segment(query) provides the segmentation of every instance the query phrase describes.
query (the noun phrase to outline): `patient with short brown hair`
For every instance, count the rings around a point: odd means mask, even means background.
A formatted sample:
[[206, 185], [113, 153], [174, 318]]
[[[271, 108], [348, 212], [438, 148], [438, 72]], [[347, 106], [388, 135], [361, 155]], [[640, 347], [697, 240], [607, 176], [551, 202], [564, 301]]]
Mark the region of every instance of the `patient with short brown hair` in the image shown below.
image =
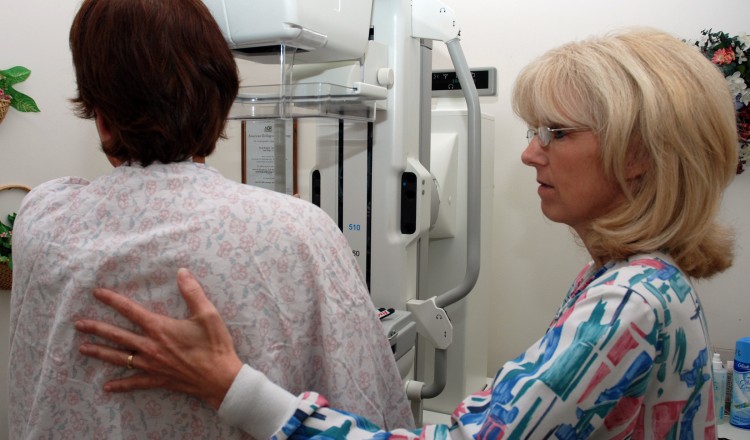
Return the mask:
[[113, 396], [102, 389], [110, 377], [138, 375], [139, 353], [127, 353], [128, 363], [119, 368], [80, 355], [77, 347], [97, 339], [75, 332], [73, 323], [84, 315], [132, 329], [136, 328], [91, 297], [91, 290], [104, 285], [175, 319], [189, 317], [190, 311], [181, 299], [173, 277], [182, 266], [201, 276], [205, 290], [227, 319], [228, 334], [242, 360], [257, 366], [259, 371], [292, 390], [323, 389], [340, 406], [382, 423], [414, 424], [390, 347], [348, 244], [332, 220], [316, 206], [296, 198], [231, 181], [200, 161], [214, 151], [239, 86], [236, 63], [215, 21], [201, 0], [84, 0], [69, 32], [78, 89], [74, 102], [79, 116], [95, 120], [103, 151], [115, 167], [110, 173], [90, 181], [68, 176], [39, 185], [25, 199], [15, 222], [13, 254], [15, 271], [11, 304], [9, 405], [10, 437], [14, 439], [62, 438], [143, 439], [168, 438], [223, 439], [248, 437], [224, 422], [213, 409], [219, 402], [203, 401], [171, 390], [151, 390]]

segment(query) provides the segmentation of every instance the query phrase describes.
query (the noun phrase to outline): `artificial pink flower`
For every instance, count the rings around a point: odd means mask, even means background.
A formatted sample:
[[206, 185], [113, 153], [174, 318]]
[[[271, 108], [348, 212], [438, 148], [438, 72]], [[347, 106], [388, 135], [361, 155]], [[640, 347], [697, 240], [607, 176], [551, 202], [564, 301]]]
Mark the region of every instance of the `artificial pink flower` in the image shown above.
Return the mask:
[[730, 48], [724, 48], [716, 50], [714, 54], [712, 60], [713, 63], [719, 65], [726, 64], [730, 64], [735, 58], [734, 51]]

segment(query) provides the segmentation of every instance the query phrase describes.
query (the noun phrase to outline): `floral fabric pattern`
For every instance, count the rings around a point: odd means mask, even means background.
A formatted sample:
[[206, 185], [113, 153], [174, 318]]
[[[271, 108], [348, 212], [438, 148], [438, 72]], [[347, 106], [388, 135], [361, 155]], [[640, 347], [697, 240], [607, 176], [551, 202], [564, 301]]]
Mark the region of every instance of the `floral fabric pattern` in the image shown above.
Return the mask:
[[107, 321], [132, 330], [134, 326], [95, 300], [90, 292], [96, 287], [108, 287], [138, 301], [154, 311], [180, 319], [189, 315], [176, 286], [176, 270], [185, 266], [195, 274], [225, 320], [240, 358], [296, 394], [308, 389], [323, 390], [337, 407], [360, 413], [382, 425], [387, 422], [414, 425], [389, 345], [347, 242], [330, 218], [315, 206], [295, 198], [227, 180], [209, 166], [185, 162], [179, 164], [117, 167], [112, 173], [89, 182], [79, 178], [62, 178], [38, 186], [26, 198], [19, 212], [14, 231], [14, 280], [11, 308], [10, 375], [10, 438], [166, 439], [171, 438], [218, 439], [241, 438], [248, 436], [221, 422], [215, 411], [194, 398], [162, 390], [107, 395], [102, 389], [103, 382], [132, 372], [79, 355], [78, 346], [90, 337], [74, 331], [73, 321], [84, 317]]
[[654, 439], [693, 438], [716, 439], [708, 340], [704, 316], [698, 297], [684, 274], [662, 254], [638, 256], [627, 261], [613, 262], [596, 271], [590, 265], [578, 276], [544, 337], [516, 359], [505, 364], [496, 376], [492, 388], [470, 395], [453, 411], [453, 426], [438, 425], [416, 430], [382, 431], [366, 419], [329, 408], [329, 403], [318, 393], [304, 393], [294, 417], [274, 436], [278, 439], [321, 436], [330, 439], [398, 438], [403, 439], [500, 439], [533, 438], [578, 439]]

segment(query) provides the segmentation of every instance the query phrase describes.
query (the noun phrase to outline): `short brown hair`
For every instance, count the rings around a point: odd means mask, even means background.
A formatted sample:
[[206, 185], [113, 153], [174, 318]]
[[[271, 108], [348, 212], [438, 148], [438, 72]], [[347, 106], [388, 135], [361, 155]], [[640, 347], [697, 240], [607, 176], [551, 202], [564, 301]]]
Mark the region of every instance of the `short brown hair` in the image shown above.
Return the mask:
[[78, 96], [72, 100], [78, 117], [87, 118], [101, 117], [112, 135], [112, 141], [103, 146], [105, 153], [125, 162], [137, 162], [144, 166], [155, 162], [168, 163], [186, 160], [193, 156], [206, 156], [212, 153], [219, 137], [223, 135], [227, 115], [237, 94], [239, 82], [236, 64], [230, 50], [210, 12], [200, 0], [85, 0], [73, 21], [69, 37], [78, 88]]
[[[692, 46], [666, 33], [652, 29], [631, 29], [568, 44], [550, 51], [524, 69], [517, 79], [513, 94], [514, 111], [532, 128], [540, 125], [590, 128], [598, 138], [604, 172], [617, 180], [629, 201], [593, 222], [586, 236], [586, 246], [595, 259], [619, 259], [645, 252], [664, 251], [674, 258], [680, 268], [694, 278], [708, 277], [729, 267], [733, 258], [733, 234], [717, 223], [716, 218], [723, 192], [736, 173], [738, 150], [735, 110], [728, 86], [717, 68]], [[635, 181], [628, 181], [624, 172], [633, 161], [646, 164], [646, 171]]]

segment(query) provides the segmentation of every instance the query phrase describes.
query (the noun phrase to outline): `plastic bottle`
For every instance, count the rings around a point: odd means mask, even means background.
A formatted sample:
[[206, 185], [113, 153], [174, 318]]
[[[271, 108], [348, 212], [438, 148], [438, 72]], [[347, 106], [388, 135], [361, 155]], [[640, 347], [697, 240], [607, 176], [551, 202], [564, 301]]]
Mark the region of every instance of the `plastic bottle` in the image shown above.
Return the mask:
[[733, 383], [732, 402], [730, 406], [730, 423], [734, 426], [745, 429], [750, 429], [750, 337], [746, 337], [738, 340], [736, 344], [735, 358], [733, 365]]
[[714, 353], [712, 362], [713, 372], [714, 405], [716, 421], [717, 424], [723, 423], [725, 418], [725, 395], [726, 391], [727, 369], [723, 366], [720, 355], [719, 353]]
[[[733, 384], [733, 374], [734, 370], [733, 365], [733, 360], [726, 360], [725, 367], [727, 371], [727, 382], [725, 402], [725, 412], [728, 413], [731, 407], [732, 396]], [[726, 417], [727, 421], [729, 419], [729, 415], [727, 413]]]

